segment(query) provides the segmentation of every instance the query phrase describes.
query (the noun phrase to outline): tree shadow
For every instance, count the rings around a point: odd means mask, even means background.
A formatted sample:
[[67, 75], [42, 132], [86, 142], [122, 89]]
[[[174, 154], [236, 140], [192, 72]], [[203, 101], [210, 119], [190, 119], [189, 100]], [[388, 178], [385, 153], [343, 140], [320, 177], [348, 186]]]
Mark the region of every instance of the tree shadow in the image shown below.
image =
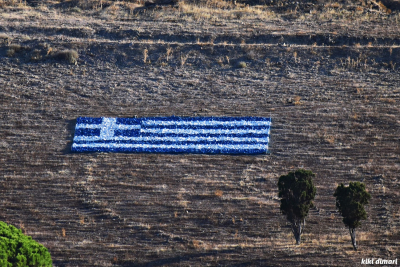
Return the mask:
[[64, 154], [70, 154], [73, 142], [74, 135], [75, 131], [76, 119], [72, 119], [74, 120], [67, 120], [67, 129], [69, 134], [68, 135], [66, 139], [67, 143], [67, 144], [61, 152]]
[[167, 258], [150, 261], [146, 263], [141, 263], [139, 264], [131, 262], [127, 262], [119, 263], [119, 266], [126, 267], [136, 266], [139, 267], [147, 267], [162, 266], [170, 264], [181, 263], [197, 258], [216, 255], [221, 254], [231, 253], [235, 251], [236, 250], [229, 250], [214, 251], [199, 253], [195, 253], [183, 255], [179, 255], [174, 257]]

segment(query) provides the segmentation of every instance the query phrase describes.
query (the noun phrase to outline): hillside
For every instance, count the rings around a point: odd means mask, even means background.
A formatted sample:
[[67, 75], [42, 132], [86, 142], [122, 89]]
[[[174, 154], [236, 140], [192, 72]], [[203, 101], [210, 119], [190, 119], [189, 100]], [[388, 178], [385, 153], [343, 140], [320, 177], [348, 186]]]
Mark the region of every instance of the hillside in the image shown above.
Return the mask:
[[[93, 6], [84, 6], [82, 1], [50, 2], [28, 5], [3, 1], [0, 7], [0, 220], [16, 226], [49, 249], [55, 266], [359, 266], [362, 258], [392, 259], [399, 256], [400, 222], [400, 72], [400, 16], [395, 9], [389, 14], [377, 6], [319, 3], [317, 7], [280, 9], [284, 4], [246, 6], [241, 3], [210, 1], [208, 5], [145, 6], [139, 2], [112, 2], [86, 1]], [[76, 117], [136, 117], [173, 116], [259, 116], [272, 118], [270, 154], [250, 156], [172, 154], [70, 153]], [[309, 213], [301, 246], [297, 246], [284, 216], [280, 213], [276, 187], [279, 176], [300, 167], [312, 170], [316, 175], [316, 208]], [[335, 208], [334, 191], [337, 184], [363, 180], [372, 196], [371, 204], [367, 206], [368, 218], [358, 230], [359, 251], [352, 251], [349, 233]]]

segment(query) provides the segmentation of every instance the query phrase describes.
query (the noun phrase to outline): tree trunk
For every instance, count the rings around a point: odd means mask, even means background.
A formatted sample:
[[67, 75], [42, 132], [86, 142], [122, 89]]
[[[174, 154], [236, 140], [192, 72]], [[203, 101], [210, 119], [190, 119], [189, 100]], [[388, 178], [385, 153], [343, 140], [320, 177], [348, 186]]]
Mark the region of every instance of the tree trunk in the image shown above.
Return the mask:
[[300, 245], [301, 241], [301, 236], [303, 229], [303, 223], [305, 223], [305, 221], [304, 219], [302, 224], [302, 220], [296, 220], [296, 221], [292, 223], [292, 231], [296, 240], [296, 245]]
[[352, 243], [354, 250], [357, 250], [356, 237], [356, 232], [355, 230], [357, 229], [353, 228], [349, 228], [350, 233], [351, 237]]

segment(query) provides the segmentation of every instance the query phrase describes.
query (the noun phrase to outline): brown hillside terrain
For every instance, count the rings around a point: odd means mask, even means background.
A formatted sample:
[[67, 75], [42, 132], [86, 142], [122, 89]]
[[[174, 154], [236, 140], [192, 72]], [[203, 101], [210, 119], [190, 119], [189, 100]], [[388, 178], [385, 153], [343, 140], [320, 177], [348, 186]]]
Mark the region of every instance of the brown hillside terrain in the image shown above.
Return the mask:
[[[280, 11], [279, 6], [248, 6], [215, 0], [207, 6], [184, 4], [148, 8], [142, 3], [104, 1], [104, 7], [95, 1], [87, 1], [95, 6], [83, 6], [82, 1], [54, 2], [32, 6], [0, 4], [0, 220], [17, 226], [49, 249], [55, 266], [358, 266], [363, 258], [395, 259], [399, 257], [400, 223], [400, 42], [399, 13], [388, 14], [372, 4], [349, 6], [326, 3], [301, 13], [292, 7]], [[80, 116], [140, 117], [173, 116], [259, 116], [272, 118], [270, 155], [131, 154], [127, 153], [70, 153], [76, 118]], [[309, 212], [301, 245], [297, 246], [284, 216], [280, 213], [277, 186], [278, 177], [298, 168], [311, 169], [316, 175], [316, 208]], [[362, 180], [373, 197], [367, 208], [368, 218], [357, 231], [359, 250], [353, 252], [349, 233], [335, 207], [334, 191], [338, 184]]]

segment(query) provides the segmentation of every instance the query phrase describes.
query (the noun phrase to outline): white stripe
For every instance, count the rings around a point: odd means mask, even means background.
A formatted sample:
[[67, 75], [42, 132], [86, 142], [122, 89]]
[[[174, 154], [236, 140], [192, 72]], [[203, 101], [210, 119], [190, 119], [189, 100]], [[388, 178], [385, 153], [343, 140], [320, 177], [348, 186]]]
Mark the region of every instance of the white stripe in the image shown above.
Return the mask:
[[76, 128], [81, 128], [92, 129], [101, 128], [101, 124], [76, 124]]
[[156, 125], [164, 126], [175, 125], [183, 125], [204, 126], [212, 126], [216, 125], [233, 126], [268, 126], [270, 125], [270, 121], [248, 121], [244, 120], [230, 121], [215, 121], [211, 120], [203, 121], [174, 121], [152, 120], [142, 120], [142, 124], [147, 126]]
[[234, 149], [238, 150], [249, 149], [267, 149], [267, 146], [259, 144], [257, 145], [215, 145], [200, 144], [196, 145], [174, 145], [152, 144], [125, 144], [112, 143], [108, 144], [73, 144], [73, 147], [77, 148], [78, 147], [100, 148], [104, 147], [105, 148], [151, 148], [174, 149], [201, 149], [205, 148], [212, 149]]
[[108, 141], [121, 141], [125, 140], [138, 141], [167, 141], [182, 142], [189, 141], [187, 142], [198, 141], [221, 141], [244, 142], [250, 142], [269, 143], [269, 137], [263, 138], [256, 138], [252, 137], [247, 138], [231, 137], [222, 136], [214, 137], [206, 137], [208, 136], [202, 137], [197, 136], [187, 137], [136, 137], [118, 136], [108, 139], [102, 139], [98, 136], [75, 136], [73, 141], [101, 141], [99, 140]]
[[269, 128], [264, 129], [260, 130], [244, 129], [243, 130], [233, 129], [225, 130], [227, 129], [220, 130], [222, 129], [173, 129], [153, 128], [142, 128], [139, 132], [146, 133], [167, 134], [171, 133], [174, 134], [251, 134], [267, 134], [269, 130]]
[[[115, 124], [113, 129], [124, 130], [128, 130], [139, 129], [142, 127], [139, 125], [129, 125], [119, 124]], [[102, 124], [78, 124], [77, 123], [76, 128], [96, 129], [100, 129], [102, 128]]]

